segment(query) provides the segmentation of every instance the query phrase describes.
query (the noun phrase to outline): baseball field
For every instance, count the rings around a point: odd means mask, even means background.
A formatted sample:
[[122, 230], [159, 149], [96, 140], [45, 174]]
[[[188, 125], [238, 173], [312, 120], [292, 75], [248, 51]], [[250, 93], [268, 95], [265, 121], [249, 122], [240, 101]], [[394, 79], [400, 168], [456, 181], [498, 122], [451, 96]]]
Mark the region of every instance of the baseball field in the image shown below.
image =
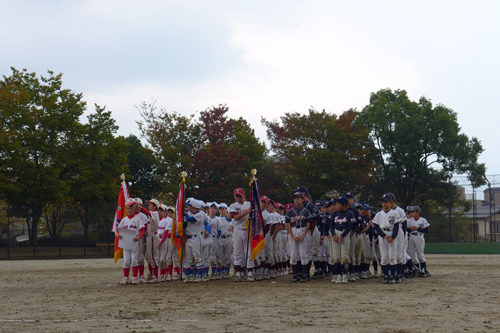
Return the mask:
[[408, 279], [400, 285], [381, 285], [381, 279], [373, 278], [347, 284], [332, 284], [327, 278], [304, 283], [290, 283], [290, 275], [271, 280], [249, 283], [237, 283], [227, 280], [196, 284], [185, 284], [177, 282], [122, 286], [118, 284], [122, 279], [121, 259], [116, 265], [112, 259], [102, 259], [15, 261], [1, 261], [0, 298], [0, 332], [247, 332], [251, 331], [268, 332], [284, 331], [293, 332], [326, 332], [330, 331], [355, 332], [500, 332], [500, 255], [427, 255], [428, 267], [432, 277]]

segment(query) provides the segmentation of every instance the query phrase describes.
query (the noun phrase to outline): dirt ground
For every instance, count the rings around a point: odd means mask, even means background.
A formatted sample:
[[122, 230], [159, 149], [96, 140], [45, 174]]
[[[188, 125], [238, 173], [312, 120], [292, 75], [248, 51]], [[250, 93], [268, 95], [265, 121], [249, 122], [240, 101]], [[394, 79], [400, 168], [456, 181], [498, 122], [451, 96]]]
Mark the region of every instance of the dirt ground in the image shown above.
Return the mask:
[[381, 285], [381, 279], [373, 278], [346, 284], [332, 284], [327, 278], [304, 283], [291, 283], [290, 275], [271, 280], [249, 283], [236, 283], [226, 280], [197, 284], [169, 283], [121, 286], [117, 283], [122, 279], [121, 259], [116, 265], [111, 259], [12, 261], [0, 261], [0, 332], [237, 332], [259, 331], [320, 332], [336, 331], [347, 332], [491, 332], [500, 331], [500, 272], [498, 268], [500, 255], [427, 255], [428, 267], [432, 277], [407, 279], [401, 285]]

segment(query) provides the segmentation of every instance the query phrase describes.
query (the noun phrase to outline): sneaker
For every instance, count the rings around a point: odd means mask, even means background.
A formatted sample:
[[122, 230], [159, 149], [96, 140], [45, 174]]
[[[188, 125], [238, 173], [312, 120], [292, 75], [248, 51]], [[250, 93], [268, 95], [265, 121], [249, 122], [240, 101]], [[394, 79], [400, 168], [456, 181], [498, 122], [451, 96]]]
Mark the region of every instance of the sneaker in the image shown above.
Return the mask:
[[123, 281], [120, 282], [120, 285], [126, 285], [130, 282], [128, 277], [124, 277]]
[[[173, 281], [174, 279], [174, 277], [173, 276], [169, 274], [168, 276], [167, 274], [165, 281], [170, 282], [168, 281]], [[178, 280], [178, 277], [177, 278]]]
[[241, 280], [240, 272], [236, 272], [236, 274], [233, 279], [234, 282], [240, 282]]
[[186, 283], [191, 283], [192, 281], [192, 276], [188, 276], [184, 278], [183, 282]]
[[342, 277], [339, 273], [339, 275], [336, 275], [336, 278], [335, 283], [341, 283], [342, 281]]
[[165, 282], [166, 280], [166, 279], [165, 275], [160, 275], [159, 280], [159, 282]]
[[139, 282], [142, 283], [146, 283], [147, 282], [145, 278], [143, 277], [145, 276], [141, 276], [140, 278], [139, 276]]
[[300, 280], [300, 282], [306, 282], [311, 281], [311, 278], [309, 274], [303, 274]]
[[273, 270], [271, 270], [270, 273], [270, 279], [276, 279], [275, 271]]
[[148, 275], [148, 277], [146, 279], [147, 283], [148, 282], [154, 279], [154, 275]]
[[148, 283], [158, 283], [159, 281], [154, 275], [153, 278], [150, 280], [148, 280]]
[[374, 272], [373, 276], [376, 277], [380, 277], [379, 272], [378, 271], [374, 271]]
[[296, 282], [300, 281], [300, 279], [298, 275], [293, 275], [291, 282]]
[[202, 282], [206, 282], [210, 281], [210, 276], [209, 278], [208, 274], [203, 274], [202, 277]]
[[395, 278], [396, 277], [391, 277], [389, 280], [389, 284], [395, 284], [396, 283]]
[[254, 278], [256, 282], [257, 281], [261, 281], [262, 279], [262, 275], [258, 273], [256, 273]]
[[312, 279], [316, 279], [319, 278], [319, 272], [317, 271], [315, 271], [312, 277]]
[[358, 281], [357, 280], [355, 276], [355, 274], [351, 274], [347, 275], [348, 282], [349, 281], [354, 282]]
[[372, 275], [371, 271], [367, 271], [366, 273], [368, 279], [369, 278], [373, 277], [373, 273]]
[[358, 272], [356, 272], [355, 274], [354, 272], [354, 277], [356, 280], [356, 281], [360, 279], [360, 276]]
[[398, 284], [402, 282], [402, 278], [399, 276], [398, 275], [395, 279], [395, 283]]
[[[171, 276], [173, 281], [175, 281], [179, 280], [179, 274], [175, 272], [174, 272], [172, 276]], [[168, 279], [167, 280], [168, 282]]]
[[211, 281], [215, 281], [217, 278], [217, 273], [213, 273], [215, 274], [211, 274], [210, 279]]
[[249, 271], [251, 272], [248, 272], [247, 278], [247, 282], [252, 282], [256, 281], [254, 279], [253, 272]]
[[229, 277], [229, 272], [224, 271], [222, 277], [224, 279], [229, 279], [230, 275]]
[[332, 275], [331, 282], [332, 283], [336, 283], [337, 277], [336, 275]]
[[319, 272], [319, 278], [324, 278], [325, 276], [325, 272], [321, 270]]
[[425, 276], [426, 277], [431, 277], [431, 275], [426, 269]]
[[139, 283], [138, 278], [137, 277], [133, 277], [132, 280], [131, 284], [134, 285], [140, 284]]
[[382, 284], [389, 284], [389, 277], [388, 276], [384, 276], [384, 280], [383, 280]]
[[202, 276], [201, 275], [197, 275], [194, 279], [194, 282], [196, 283], [200, 283], [204, 280], [202, 280]]
[[348, 275], [346, 274], [345, 273], [342, 277], [342, 278], [341, 282], [344, 283], [348, 283]]
[[417, 276], [420, 277], [421, 277], [425, 278], [426, 276], [425, 272], [419, 272]]
[[217, 280], [221, 280], [222, 278], [222, 272], [218, 272], [220, 273], [216, 273], [216, 278]]

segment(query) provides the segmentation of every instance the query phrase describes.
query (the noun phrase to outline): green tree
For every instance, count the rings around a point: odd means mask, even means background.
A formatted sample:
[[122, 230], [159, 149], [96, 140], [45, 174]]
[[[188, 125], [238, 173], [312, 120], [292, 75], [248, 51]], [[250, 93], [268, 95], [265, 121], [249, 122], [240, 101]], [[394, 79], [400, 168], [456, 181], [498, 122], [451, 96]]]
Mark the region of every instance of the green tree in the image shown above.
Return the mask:
[[393, 192], [403, 207], [412, 204], [423, 205], [427, 199], [436, 200], [446, 207], [449, 196], [445, 195], [449, 189], [447, 182], [453, 174], [467, 174], [470, 181], [477, 186], [484, 185], [485, 164], [478, 163], [478, 156], [484, 150], [477, 138], [470, 138], [461, 133], [456, 114], [453, 110], [442, 105], [433, 106], [429, 100], [422, 96], [418, 102], [410, 101], [405, 90], [396, 90], [384, 89], [371, 94], [369, 103], [357, 117], [356, 124], [368, 128], [374, 149], [371, 156], [378, 167], [375, 173], [380, 176], [373, 182], [377, 197], [384, 192]]
[[284, 180], [282, 185], [277, 184], [277, 195], [281, 201], [291, 200], [292, 190], [298, 186], [302, 185], [307, 187], [313, 198], [319, 198], [325, 196], [327, 192], [334, 190], [340, 193], [349, 190], [354, 191], [362, 187], [369, 180], [368, 176], [373, 167], [367, 162], [366, 156], [369, 152], [368, 131], [361, 126], [353, 123], [357, 113], [351, 110], [345, 112], [338, 117], [324, 111], [320, 112], [309, 108], [309, 113], [304, 115], [297, 113], [286, 113], [280, 120], [268, 121], [262, 117], [262, 122], [267, 128], [267, 134], [270, 141], [275, 165], [276, 178]]
[[[86, 108], [82, 96], [62, 87], [62, 74], [55, 74], [49, 70], [48, 77], [37, 77], [35, 73], [30, 73], [25, 70], [19, 71], [12, 67], [12, 75], [0, 81], [0, 198], [19, 207], [26, 212], [31, 245], [36, 244], [39, 222], [45, 206], [50, 203], [58, 203], [75, 194], [77, 183], [97, 181], [96, 186], [109, 193], [114, 185], [109, 184], [109, 173], [119, 174], [126, 169], [125, 155], [121, 148], [109, 134], [117, 131], [109, 112], [96, 106], [96, 112], [88, 116], [88, 121], [85, 125], [79, 120]], [[104, 169], [107, 174], [107, 184], [100, 183]], [[87, 194], [92, 190], [86, 188]], [[117, 165], [121, 166], [117, 169], [113, 169]]]
[[155, 161], [153, 153], [151, 150], [143, 146], [139, 139], [134, 135], [130, 135], [124, 140], [129, 144], [127, 160], [129, 167], [130, 177], [129, 184], [130, 182], [129, 194], [133, 197], [152, 197], [158, 190], [158, 185], [154, 175], [156, 175], [154, 165]]

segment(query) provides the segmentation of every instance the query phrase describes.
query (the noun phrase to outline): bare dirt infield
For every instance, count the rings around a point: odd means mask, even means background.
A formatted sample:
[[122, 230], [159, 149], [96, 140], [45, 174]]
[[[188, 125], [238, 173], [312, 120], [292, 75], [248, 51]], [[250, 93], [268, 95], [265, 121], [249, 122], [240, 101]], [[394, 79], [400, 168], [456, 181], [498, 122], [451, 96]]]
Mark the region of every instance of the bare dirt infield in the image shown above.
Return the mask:
[[1, 261], [0, 298], [0, 332], [213, 332], [283, 331], [302, 332], [325, 332], [329, 331], [366, 332], [493, 332], [500, 331], [500, 268], [500, 255], [428, 255], [428, 266], [433, 277], [407, 279], [400, 285], [382, 285], [380, 279], [373, 278], [347, 284], [332, 284], [329, 279], [314, 280], [308, 283], [290, 283], [291, 276], [253, 283], [236, 283], [226, 280], [197, 284], [184, 284], [177, 282], [142, 285], [117, 285], [122, 278], [121, 260], [115, 264], [112, 259]]

